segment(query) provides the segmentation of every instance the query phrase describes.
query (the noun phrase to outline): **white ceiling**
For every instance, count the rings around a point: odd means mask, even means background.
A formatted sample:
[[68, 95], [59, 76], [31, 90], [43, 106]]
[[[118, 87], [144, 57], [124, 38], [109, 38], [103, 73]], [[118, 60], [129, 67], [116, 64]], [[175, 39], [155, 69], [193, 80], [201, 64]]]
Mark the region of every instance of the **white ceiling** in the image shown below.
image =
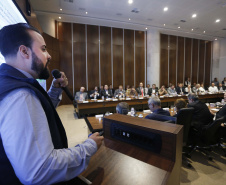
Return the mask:
[[[217, 37], [219, 39], [226, 38], [226, 27], [226, 0], [133, 0], [133, 4], [128, 4], [128, 0], [30, 0], [31, 4], [37, 15], [44, 15], [56, 20], [64, 22], [73, 22], [96, 25], [118, 27], [123, 28], [143, 30], [147, 27], [148, 29], [157, 28], [162, 33], [164, 33], [185, 36], [212, 40]], [[135, 8], [139, 9], [139, 13], [130, 12]], [[164, 12], [163, 9], [166, 5], [168, 7], [168, 11]], [[197, 18], [192, 18], [192, 14], [197, 13]], [[216, 19], [220, 19], [220, 23], [215, 23]], [[179, 21], [185, 19], [185, 23]], [[59, 20], [59, 16], [61, 16], [62, 20]], [[194, 31], [190, 31], [193, 27]], [[59, 11], [61, 7], [63, 10]], [[181, 28], [177, 29], [179, 25]]]

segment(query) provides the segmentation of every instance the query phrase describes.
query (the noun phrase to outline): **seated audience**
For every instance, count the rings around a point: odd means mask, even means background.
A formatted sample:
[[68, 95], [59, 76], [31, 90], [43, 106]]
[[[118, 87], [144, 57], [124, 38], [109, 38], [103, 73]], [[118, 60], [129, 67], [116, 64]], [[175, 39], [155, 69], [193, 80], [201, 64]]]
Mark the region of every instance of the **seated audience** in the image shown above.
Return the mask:
[[145, 94], [148, 94], [148, 92], [150, 88], [150, 84], [147, 84], [147, 87], [145, 89]]
[[191, 83], [190, 78], [186, 78], [188, 79], [184, 82], [184, 86], [189, 87], [187, 86], [192, 84]]
[[119, 97], [120, 98], [125, 96], [125, 90], [124, 90], [122, 85], [119, 85], [119, 89], [116, 89], [114, 93], [114, 97]]
[[113, 96], [115, 91], [112, 86], [113, 85], [109, 85], [109, 89], [111, 92]]
[[169, 95], [172, 95], [177, 93], [175, 89], [175, 86], [172, 84], [168, 89], [167, 91]]
[[136, 89], [137, 92], [139, 96], [145, 96], [145, 94], [146, 96], [145, 91], [143, 87], [143, 83], [141, 82], [140, 81], [139, 88]]
[[148, 101], [148, 105], [150, 109], [153, 113], [150, 114], [145, 117], [146, 119], [150, 119], [155, 120], [162, 121], [158, 115], [169, 116], [170, 116], [170, 115], [169, 111], [166, 111], [161, 108], [161, 102], [159, 98], [157, 97], [151, 97]]
[[101, 91], [104, 90], [103, 85], [101, 85], [99, 89], [99, 94], [101, 94]]
[[77, 101], [84, 101], [88, 99], [88, 96], [86, 92], [85, 91], [84, 93], [85, 89], [84, 87], [81, 87], [79, 92], [76, 92], [75, 98], [73, 98]]
[[167, 90], [166, 90], [164, 85], [162, 85], [160, 89], [159, 88], [158, 92], [160, 96], [167, 94], [168, 94]]
[[158, 87], [157, 89], [156, 84], [152, 84], [152, 89], [151, 87], [148, 91], [148, 95], [151, 96], [152, 94], [156, 94], [158, 91]]
[[223, 83], [219, 83], [218, 91], [221, 92], [222, 92], [226, 89], [225, 88], [222, 84]]
[[121, 114], [127, 115], [129, 111], [129, 105], [125, 102], [120, 102], [116, 107], [116, 113]]
[[214, 85], [218, 87], [219, 85], [218, 79], [215, 77], [213, 81], [210, 83], [214, 83]]
[[126, 95], [127, 97], [134, 98], [136, 96], [138, 96], [137, 90], [136, 92], [134, 85], [133, 87], [132, 85], [131, 91], [127, 94]]
[[196, 92], [199, 93], [204, 93], [205, 91], [206, 90], [202, 87], [201, 87], [199, 83], [196, 85]]
[[181, 95], [185, 94], [185, 90], [182, 83], [179, 83], [179, 86], [176, 88], [177, 94], [181, 94]]
[[218, 91], [218, 89], [216, 85], [215, 87], [215, 83], [212, 83], [208, 90], [209, 90], [209, 92], [213, 93], [217, 93]]
[[226, 78], [225, 76], [223, 82], [222, 80], [222, 84], [225, 88], [226, 86]]
[[182, 98], [181, 99], [177, 99], [174, 104], [176, 108], [176, 115], [175, 113], [174, 117], [177, 117], [177, 113], [181, 110], [179, 109], [186, 108], [187, 104], [185, 100]]
[[206, 104], [199, 100], [198, 96], [193, 93], [188, 95], [188, 99], [189, 105], [188, 103], [187, 107], [192, 107], [194, 108], [194, 112], [193, 114], [191, 126], [199, 130], [201, 130], [203, 126], [207, 125], [212, 122], [213, 122], [213, 118], [214, 116], [209, 110], [209, 109]]
[[191, 86], [192, 85], [188, 85], [185, 89], [185, 94], [193, 93]]
[[[226, 103], [216, 114], [216, 119], [223, 117], [225, 117], [226, 120]], [[226, 93], [224, 93], [224, 102], [226, 102]]]
[[100, 94], [98, 90], [98, 88], [99, 87], [95, 86], [94, 91], [93, 89], [90, 93], [90, 99], [100, 99], [101, 98]]
[[108, 85], [105, 85], [104, 88], [105, 89], [101, 91], [101, 97], [104, 96], [104, 98], [111, 98], [113, 96], [112, 91], [108, 89]]

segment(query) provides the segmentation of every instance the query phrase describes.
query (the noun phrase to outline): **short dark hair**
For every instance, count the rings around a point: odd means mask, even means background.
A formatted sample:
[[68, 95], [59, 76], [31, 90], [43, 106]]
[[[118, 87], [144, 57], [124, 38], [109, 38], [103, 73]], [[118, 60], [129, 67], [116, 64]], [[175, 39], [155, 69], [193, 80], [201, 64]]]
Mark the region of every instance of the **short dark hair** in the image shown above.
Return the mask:
[[22, 45], [23, 45], [30, 48], [32, 47], [33, 40], [29, 33], [28, 34], [28, 30], [32, 30], [40, 34], [40, 32], [35, 28], [26, 23], [18, 23], [16, 24], [8, 25], [4, 27], [0, 30], [0, 51], [2, 55], [6, 58], [8, 56], [12, 56], [16, 55], [17, 52], [19, 47]]
[[129, 110], [129, 105], [125, 102], [120, 102], [116, 107], [116, 111], [120, 114], [122, 114], [127, 115]]
[[186, 108], [187, 103], [186, 102], [182, 97], [181, 99], [177, 99], [174, 104], [177, 109], [177, 111], [178, 111], [183, 108]]
[[194, 94], [195, 93], [191, 93], [189, 94], [188, 95], [188, 99], [195, 101], [197, 101], [199, 99], [198, 95]]

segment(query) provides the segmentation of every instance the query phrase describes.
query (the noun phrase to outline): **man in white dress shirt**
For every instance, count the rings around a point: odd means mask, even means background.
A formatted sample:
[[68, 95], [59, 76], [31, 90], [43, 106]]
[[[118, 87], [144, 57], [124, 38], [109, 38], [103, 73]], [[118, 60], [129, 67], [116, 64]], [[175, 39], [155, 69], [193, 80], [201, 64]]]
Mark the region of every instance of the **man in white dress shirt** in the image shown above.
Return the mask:
[[215, 83], [211, 83], [211, 85], [208, 90], [209, 90], [210, 93], [217, 93], [218, 91], [218, 89], [216, 85], [215, 87]]

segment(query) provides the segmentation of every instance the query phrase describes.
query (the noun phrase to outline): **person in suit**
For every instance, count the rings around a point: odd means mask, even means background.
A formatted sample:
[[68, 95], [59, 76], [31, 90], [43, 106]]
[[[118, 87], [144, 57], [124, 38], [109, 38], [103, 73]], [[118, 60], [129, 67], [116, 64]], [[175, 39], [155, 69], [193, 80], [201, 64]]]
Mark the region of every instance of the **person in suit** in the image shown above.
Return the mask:
[[[216, 114], [216, 119], [223, 117], [225, 117], [226, 120], [226, 103]], [[224, 102], [226, 102], [226, 93], [224, 93]]]
[[172, 84], [168, 89], [167, 91], [169, 95], [177, 94], [176, 93], [175, 86]]
[[213, 82], [212, 82], [210, 87], [208, 88], [209, 92], [213, 93], [217, 93], [218, 91], [218, 87], [214, 85], [216, 84]]
[[221, 92], [222, 92], [226, 89], [225, 88], [222, 84], [223, 83], [219, 83], [218, 91]]
[[88, 96], [86, 92], [83, 91], [85, 91], [85, 87], [81, 87], [79, 92], [76, 92], [75, 99], [77, 101], [83, 101], [88, 99]]
[[188, 79], [184, 82], [184, 86], [189, 87], [187, 86], [192, 84], [191, 83], [190, 78], [186, 78]]
[[215, 77], [213, 81], [211, 82], [215, 84], [214, 85], [218, 87], [219, 86], [219, 82], [217, 78]]
[[98, 90], [98, 86], [95, 86], [94, 91], [93, 89], [90, 93], [90, 99], [100, 99], [101, 98], [100, 94]]
[[157, 89], [156, 84], [152, 84], [152, 88], [149, 89], [148, 94], [150, 97], [152, 94], [156, 94], [158, 91], [158, 87]]
[[130, 85], [127, 85], [126, 90], [126, 96], [130, 96], [129, 95], [131, 91]]
[[145, 94], [148, 94], [148, 92], [150, 88], [150, 84], [147, 84], [147, 87], [145, 89]]
[[225, 76], [223, 82], [222, 80], [222, 84], [225, 88], [226, 86], [226, 78]]
[[152, 97], [148, 100], [148, 104], [149, 108], [152, 112], [152, 113], [146, 116], [145, 119], [150, 119], [155, 120], [162, 121], [159, 115], [166, 116], [170, 116], [170, 115], [169, 111], [166, 111], [161, 108], [161, 102], [159, 98], [155, 96], [156, 97]]
[[109, 89], [111, 92], [113, 96], [115, 91], [112, 86], [113, 85], [109, 85]]
[[143, 83], [141, 82], [140, 81], [139, 88], [136, 89], [136, 90], [139, 96], [140, 95], [141, 96], [145, 96], [145, 94], [146, 96], [145, 91], [143, 87]]
[[116, 107], [116, 113], [121, 114], [127, 115], [129, 111], [129, 105], [125, 102], [120, 102]]
[[99, 89], [99, 94], [101, 94], [101, 91], [105, 90], [104, 89], [102, 84]]
[[181, 99], [177, 99], [174, 103], [175, 108], [176, 106], [176, 115], [175, 113], [174, 117], [177, 117], [177, 113], [181, 110], [180, 109], [188, 107], [187, 106], [187, 105], [186, 101], [182, 98], [179, 98]]
[[181, 94], [181, 95], [185, 94], [185, 90], [182, 83], [179, 83], [178, 87], [176, 88], [177, 94]]
[[213, 118], [214, 116], [209, 110], [209, 109], [206, 104], [200, 101], [199, 100], [198, 96], [193, 93], [188, 95], [188, 99], [189, 105], [188, 103], [187, 107], [192, 107], [194, 108], [194, 112], [193, 114], [191, 126], [192, 126], [198, 130], [202, 130], [203, 126], [207, 125], [212, 122], [213, 122]]
[[158, 92], [160, 96], [163, 95], [168, 94], [167, 90], [166, 90], [164, 85], [162, 85], [160, 89], [159, 88]]
[[119, 85], [119, 89], [116, 89], [114, 93], [114, 97], [119, 97], [120, 98], [121, 97], [125, 97], [125, 90], [124, 90], [122, 85]]
[[101, 96], [104, 96], [104, 98], [111, 98], [113, 96], [112, 91], [108, 89], [108, 85], [105, 85], [104, 88], [105, 89], [101, 91]]

